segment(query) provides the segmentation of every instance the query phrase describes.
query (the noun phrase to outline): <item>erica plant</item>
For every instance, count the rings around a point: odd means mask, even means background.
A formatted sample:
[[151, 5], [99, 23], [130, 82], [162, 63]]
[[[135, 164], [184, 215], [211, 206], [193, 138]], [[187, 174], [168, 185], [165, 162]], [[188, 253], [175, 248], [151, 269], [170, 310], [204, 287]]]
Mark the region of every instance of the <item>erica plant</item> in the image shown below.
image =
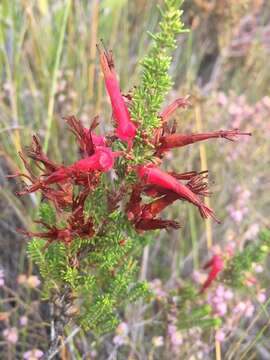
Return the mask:
[[[184, 31], [180, 10], [181, 0], [165, 0], [161, 12], [160, 33], [150, 34], [153, 44], [148, 56], [142, 61], [141, 83], [126, 96], [121, 93], [112, 52], [108, 52], [102, 45], [98, 45], [101, 68], [111, 104], [114, 132], [99, 135], [98, 116], [87, 126], [74, 116], [65, 117], [67, 127], [77, 139], [79, 159], [73, 163], [66, 165], [57, 163], [47, 157], [37, 136], [33, 136], [32, 145], [20, 155], [27, 173], [14, 175], [25, 179], [25, 186], [17, 195], [39, 192], [42, 198], [37, 222], [39, 229], [35, 231], [20, 230], [31, 239], [28, 246], [29, 255], [38, 266], [43, 279], [43, 296], [53, 304], [53, 316], [55, 329], [53, 340], [55, 347], [65, 324], [71, 319], [82, 327], [98, 334], [112, 330], [118, 324], [118, 309], [149, 293], [147, 284], [136, 280], [138, 255], [149, 240], [148, 232], [159, 229], [179, 228], [180, 224], [174, 219], [162, 219], [160, 213], [174, 202], [186, 201], [196, 206], [203, 219], [210, 217], [219, 222], [213, 210], [204, 204], [204, 197], [209, 195], [207, 173], [194, 171], [182, 173], [166, 170], [162, 163], [164, 154], [173, 149], [214, 138], [233, 140], [249, 134], [236, 129], [196, 134], [182, 134], [177, 129], [177, 123], [171, 122], [173, 114], [177, 109], [189, 106], [188, 98], [179, 98], [164, 109], [163, 104], [172, 83], [168, 73], [171, 62], [171, 52], [176, 46], [176, 36]], [[201, 291], [205, 290], [223, 268], [223, 259], [217, 255], [206, 265], [213, 268]]]

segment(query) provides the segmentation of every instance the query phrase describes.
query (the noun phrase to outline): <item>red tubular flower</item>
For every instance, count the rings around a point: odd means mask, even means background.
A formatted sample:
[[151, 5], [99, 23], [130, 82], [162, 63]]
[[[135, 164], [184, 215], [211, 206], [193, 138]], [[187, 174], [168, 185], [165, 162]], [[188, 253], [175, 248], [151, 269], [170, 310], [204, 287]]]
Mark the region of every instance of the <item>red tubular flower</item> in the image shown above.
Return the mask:
[[200, 293], [203, 293], [212, 283], [217, 277], [219, 273], [223, 270], [224, 266], [224, 262], [221, 256], [219, 255], [214, 255], [210, 261], [204, 266], [204, 269], [211, 267], [211, 269], [210, 271], [207, 279], [203, 285], [200, 291]]
[[87, 237], [91, 237], [95, 234], [93, 221], [91, 217], [85, 219], [84, 212], [84, 206], [86, 198], [89, 194], [89, 190], [85, 190], [76, 197], [72, 199], [72, 212], [67, 221], [67, 226], [60, 229], [53, 225], [49, 225], [42, 221], [36, 221], [36, 223], [41, 224], [48, 231], [38, 232], [30, 232], [23, 230], [18, 230], [22, 233], [28, 236], [33, 237], [38, 237], [43, 239], [47, 239], [47, 244], [46, 242], [45, 248], [49, 246], [50, 243], [55, 242], [62, 242], [66, 244], [70, 244], [74, 238], [78, 237], [82, 238]]
[[130, 114], [128, 109], [122, 96], [117, 78], [111, 53], [110, 54], [103, 50], [99, 49], [100, 55], [100, 59], [102, 71], [104, 75], [106, 88], [110, 98], [114, 116], [117, 123], [116, 136], [123, 141], [127, 142], [129, 149], [132, 147], [133, 141], [136, 134], [136, 126], [131, 120]]
[[119, 208], [120, 202], [122, 200], [126, 193], [126, 186], [123, 182], [122, 184], [120, 184], [118, 189], [116, 190], [108, 190], [106, 194], [106, 200], [108, 213], [110, 214]]
[[[71, 169], [68, 167], [66, 167], [62, 166], [62, 167], [51, 174], [45, 179], [40, 181], [39, 180], [41, 188], [44, 184], [45, 186], [57, 183], [58, 184], [65, 183], [67, 179], [68, 179], [71, 177], [72, 173]], [[45, 173], [43, 176], [47, 176]]]
[[[150, 203], [143, 206], [141, 213], [141, 217], [145, 219], [148, 218], [153, 218], [168, 206], [178, 199], [182, 199], [179, 194], [172, 191], [161, 188], [155, 187], [146, 190], [147, 194], [151, 196], [158, 197], [159, 198]], [[183, 174], [176, 174], [179, 178], [190, 179], [186, 186], [194, 193], [201, 196], [209, 196], [208, 186], [207, 182], [204, 182], [205, 177], [204, 172], [198, 174], [194, 172]]]
[[181, 107], [184, 108], [191, 104], [189, 102], [187, 97], [184, 98], [182, 97], [177, 99], [174, 102], [169, 105], [161, 112], [160, 116], [162, 120], [162, 123], [166, 123], [169, 119], [172, 114], [179, 108]]
[[[56, 184], [61, 187], [72, 180], [77, 184], [80, 184], [88, 187], [95, 184], [97, 176], [96, 177], [94, 171], [105, 172], [110, 170], [114, 165], [115, 158], [121, 155], [121, 152], [113, 152], [109, 147], [96, 147], [96, 151], [92, 156], [79, 160], [73, 164], [68, 166], [58, 166], [58, 170], [43, 174], [44, 179], [26, 175], [24, 174], [18, 174], [14, 176], [23, 176], [29, 179], [32, 183], [32, 185], [28, 186], [22, 191], [17, 194], [22, 195], [27, 193], [31, 193], [39, 190], [43, 191], [45, 196], [49, 198], [53, 197], [55, 201], [58, 194], [48, 188], [49, 185]], [[30, 173], [31, 170], [25, 160], [25, 165], [27, 169]]]
[[241, 132], [237, 129], [229, 130], [226, 131], [222, 130], [213, 132], [196, 134], [187, 134], [189, 135], [181, 134], [172, 134], [160, 137], [160, 141], [161, 147], [160, 145], [159, 152], [168, 150], [172, 148], [181, 147], [197, 142], [206, 140], [212, 138], [224, 138], [233, 141], [239, 136], [247, 135], [251, 137], [251, 133]]
[[72, 188], [71, 184], [66, 184], [62, 185], [58, 184], [58, 189], [53, 189], [47, 186], [46, 188], [44, 185], [42, 189], [41, 189], [43, 197], [53, 202], [58, 211], [59, 210], [63, 209], [72, 204]]
[[150, 164], [145, 166], [140, 166], [138, 169], [138, 174], [140, 178], [144, 180], [146, 184], [153, 184], [172, 191], [178, 194], [182, 198], [192, 203], [197, 206], [199, 210], [202, 217], [206, 218], [210, 216], [218, 222], [219, 222], [215, 216], [213, 210], [206, 206], [197, 195], [192, 192], [189, 188], [181, 183], [175, 178], [167, 173], [164, 172], [154, 165]]
[[[33, 192], [34, 192], [40, 189], [43, 190], [45, 187], [41, 180], [34, 174], [31, 168], [29, 163], [26, 159], [25, 155], [21, 152], [18, 153], [20, 157], [23, 162], [24, 166], [28, 173], [28, 174], [21, 173], [17, 173], [13, 175], [8, 175], [7, 178], [14, 178], [19, 177], [27, 179], [32, 185], [29, 185], [25, 187], [22, 191], [17, 191], [16, 194], [18, 196]], [[32, 156], [30, 155], [36, 162], [41, 160], [40, 159], [36, 159]]]
[[146, 219], [152, 219], [168, 206], [178, 199], [179, 199], [179, 195], [178, 194], [173, 192], [169, 192], [169, 193], [162, 197], [157, 199], [150, 203], [143, 206], [142, 209], [141, 218]]
[[85, 219], [84, 212], [84, 206], [86, 199], [89, 194], [89, 189], [86, 189], [73, 199], [72, 209], [72, 213], [68, 220], [68, 224], [70, 229], [71, 229], [75, 236], [82, 237], [91, 237], [95, 234], [93, 221], [91, 217]]
[[[32, 143], [30, 147], [26, 149], [26, 154], [29, 158], [33, 159], [36, 163], [40, 163], [44, 165], [45, 170], [49, 173], [53, 172], [60, 168], [60, 165], [57, 164], [50, 160], [42, 150], [42, 147], [38, 138], [35, 134], [32, 138]], [[24, 163], [26, 166], [26, 162], [21, 153], [20, 156], [22, 159]], [[29, 172], [29, 167], [27, 169]]]
[[48, 240], [45, 246], [46, 249], [53, 241], [62, 242], [68, 245], [72, 240], [72, 234], [70, 230], [71, 229], [66, 228], [62, 229], [58, 229], [57, 227], [53, 226], [49, 226], [48, 224], [38, 221], [35, 222], [40, 223], [49, 230], [42, 232], [30, 232], [23, 230], [19, 229], [18, 231], [23, 234], [30, 237], [36, 237]]
[[76, 224], [69, 224], [67, 228], [59, 229], [54, 226], [50, 226], [47, 224], [39, 221], [35, 221], [41, 224], [49, 230], [41, 232], [30, 232], [23, 230], [19, 229], [18, 231], [27, 236], [32, 237], [36, 237], [47, 240], [45, 247], [46, 248], [53, 242], [62, 242], [66, 244], [70, 244], [74, 238], [79, 237], [81, 238], [86, 237], [91, 237], [94, 235], [93, 222], [91, 218], [87, 220]]
[[180, 228], [180, 224], [175, 221], [170, 220], [154, 219], [142, 219], [135, 223], [135, 229], [139, 232], [148, 230], [165, 229], [172, 228], [176, 229]]
[[[166, 173], [178, 180], [188, 180], [187, 184], [186, 185], [192, 192], [203, 197], [208, 196], [211, 194], [208, 189], [208, 182], [204, 180], [206, 180], [208, 176], [208, 171], [196, 172], [197, 171], [193, 171], [189, 172], [183, 173], [170, 172]], [[158, 186], [151, 185], [147, 187], [144, 187], [144, 192], [148, 195], [152, 197], [157, 197], [168, 194], [171, 192], [163, 188]], [[178, 194], [177, 199], [181, 198]]]
[[[19, 173], [8, 177], [15, 177], [19, 176], [25, 178], [32, 184], [25, 187], [22, 191], [18, 191], [16, 195], [23, 195], [27, 193], [31, 193], [36, 191], [40, 189], [43, 196], [55, 202], [56, 206], [63, 207], [70, 203], [70, 191], [67, 191], [67, 186], [64, 190], [60, 185], [58, 190], [54, 189], [50, 189], [45, 183], [34, 174], [29, 163], [26, 159], [25, 154], [19, 153], [24, 165], [25, 169], [27, 170], [28, 174]], [[35, 161], [35, 165], [41, 170], [46, 172], [46, 176], [50, 176], [57, 173], [59, 177], [62, 172], [62, 167], [48, 159], [48, 158], [43, 152], [38, 138], [34, 134], [31, 147], [27, 148], [26, 151], [27, 156]], [[43, 167], [40, 166], [42, 163]]]
[[113, 152], [110, 148], [102, 146], [97, 146], [94, 154], [88, 158], [82, 159], [76, 162], [68, 167], [71, 171], [86, 172], [90, 172], [96, 170], [103, 172], [106, 172], [113, 168], [115, 159], [116, 158], [122, 154], [122, 152]]
[[93, 133], [93, 129], [97, 128], [98, 122], [98, 117], [95, 117], [89, 129], [85, 128], [81, 122], [80, 120], [76, 119], [76, 117], [74, 116], [70, 116], [65, 118], [66, 121], [71, 131], [76, 137], [78, 141], [80, 148], [80, 149], [85, 156], [90, 156], [94, 154], [96, 145], [97, 146], [106, 146], [106, 139], [105, 137], [101, 135], [97, 135]]
[[142, 197], [141, 199], [142, 190], [142, 186], [138, 185], [135, 185], [133, 188], [130, 198], [130, 199], [126, 207], [126, 211], [128, 219], [130, 220], [139, 219], [137, 218], [141, 215], [142, 207], [141, 203]]
[[[106, 144], [106, 140], [105, 136], [99, 135], [94, 134], [96, 133], [91, 133], [92, 140], [94, 145], [97, 146], [104, 146], [105, 148]], [[90, 131], [89, 129], [85, 129], [85, 131], [89, 133]]]
[[64, 182], [72, 178], [76, 181], [81, 174], [85, 176], [90, 173], [94, 171], [106, 172], [110, 170], [114, 165], [115, 158], [119, 156], [122, 152], [113, 152], [110, 148], [106, 147], [97, 147], [95, 152], [92, 156], [79, 160], [73, 164], [69, 166], [61, 168], [46, 178], [43, 182], [44, 185], [51, 185], [51, 184]]

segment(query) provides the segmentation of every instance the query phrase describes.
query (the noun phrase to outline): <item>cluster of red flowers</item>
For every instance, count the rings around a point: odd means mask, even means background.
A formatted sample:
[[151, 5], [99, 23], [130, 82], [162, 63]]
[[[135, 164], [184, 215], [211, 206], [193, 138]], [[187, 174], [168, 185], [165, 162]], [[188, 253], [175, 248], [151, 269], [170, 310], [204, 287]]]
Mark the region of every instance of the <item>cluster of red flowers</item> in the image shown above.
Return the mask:
[[[15, 174], [27, 178], [28, 184], [19, 194], [31, 193], [40, 190], [44, 198], [53, 202], [59, 212], [71, 207], [71, 214], [68, 218], [66, 228], [62, 229], [42, 223], [47, 231], [35, 233], [24, 232], [30, 236], [35, 236], [47, 239], [49, 244], [53, 241], [60, 241], [69, 244], [75, 237], [91, 237], [96, 233], [91, 217], [85, 218], [84, 211], [85, 200], [98, 185], [102, 173], [107, 172], [113, 168], [117, 157], [125, 157], [130, 168], [128, 161], [133, 159], [133, 148], [137, 142], [146, 140], [139, 137], [139, 121], [144, 119], [132, 119], [128, 107], [126, 100], [122, 95], [113, 63], [112, 54], [99, 47], [101, 67], [104, 75], [106, 88], [110, 98], [115, 126], [115, 132], [106, 136], [97, 135], [94, 131], [98, 124], [96, 117], [89, 128], [85, 128], [82, 123], [73, 116], [65, 119], [70, 129], [76, 137], [80, 149], [81, 159], [68, 166], [55, 163], [49, 159], [43, 151], [38, 138], [34, 135], [32, 145], [25, 153], [20, 155], [28, 174]], [[155, 131], [152, 138], [147, 137], [147, 142], [153, 144], [153, 162], [134, 166], [130, 166], [137, 176], [137, 182], [133, 184], [126, 184], [126, 192], [130, 196], [125, 209], [128, 218], [134, 225], [135, 229], [139, 232], [156, 229], [178, 228], [180, 226], [177, 222], [170, 220], [164, 220], [158, 217], [161, 211], [177, 200], [185, 200], [195, 205], [203, 218], [211, 217], [218, 221], [212, 209], [204, 204], [203, 197], [209, 195], [207, 184], [207, 172], [198, 173], [194, 171], [186, 173], [167, 172], [161, 169], [160, 165], [165, 152], [169, 150], [212, 138], [224, 138], [232, 141], [242, 135], [251, 135], [247, 133], [242, 133], [237, 129], [197, 134], [177, 134], [175, 123], [170, 127], [168, 123], [171, 116], [178, 107], [186, 107], [189, 103], [187, 98], [181, 98], [176, 100], [160, 113], [160, 128]], [[116, 138], [128, 144], [125, 152], [112, 150], [112, 145]], [[29, 157], [42, 172], [41, 176], [35, 175], [25, 155]], [[74, 198], [73, 189], [74, 184], [78, 186], [80, 190], [79, 194]], [[149, 203], [143, 203], [143, 194], [154, 199]]]
[[[165, 221], [155, 217], [164, 209], [178, 199], [187, 201], [195, 205], [203, 218], [211, 217], [217, 222], [219, 222], [212, 209], [206, 206], [203, 201], [204, 196], [209, 196], [207, 177], [207, 171], [199, 173], [194, 171], [186, 173], [165, 172], [158, 166], [153, 163], [149, 163], [137, 167], [137, 173], [139, 181], [133, 188], [132, 195], [127, 207], [128, 218], [133, 221], [137, 230], [148, 230], [172, 227], [176, 229], [180, 225], [174, 221]], [[161, 117], [162, 125], [156, 132], [152, 142], [155, 148], [153, 156], [156, 162], [160, 163], [165, 152], [169, 151], [170, 149], [180, 147], [211, 138], [224, 138], [233, 141], [240, 135], [252, 135], [249, 133], [244, 133], [236, 129], [225, 131], [222, 130], [208, 133], [194, 134], [180, 134], [176, 133], [175, 123], [170, 130], [167, 124], [168, 118], [177, 107], [187, 106], [187, 101], [182, 98], [177, 100], [170, 105], [162, 112]], [[143, 204], [142, 199], [143, 193], [155, 199], [149, 204]], [[185, 185], [182, 181], [188, 181]]]

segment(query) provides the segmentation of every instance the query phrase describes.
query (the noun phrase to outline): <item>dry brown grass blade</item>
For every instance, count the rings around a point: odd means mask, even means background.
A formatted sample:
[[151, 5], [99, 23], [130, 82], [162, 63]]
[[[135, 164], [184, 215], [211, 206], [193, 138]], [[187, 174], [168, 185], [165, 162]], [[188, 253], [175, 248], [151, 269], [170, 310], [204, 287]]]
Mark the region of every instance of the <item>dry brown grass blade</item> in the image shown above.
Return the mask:
[[[199, 133], [203, 132], [202, 117], [202, 109], [199, 100], [196, 104], [195, 109], [196, 129]], [[213, 240], [212, 229], [211, 220], [210, 218], [205, 220], [206, 235], [207, 243], [207, 247], [209, 251], [213, 245]], [[199, 146], [200, 151], [201, 171], [204, 171], [208, 169], [207, 162], [207, 156], [205, 146], [202, 142]], [[215, 341], [215, 352], [216, 360], [222, 360], [221, 346], [220, 342], [216, 340]], [[206, 197], [204, 201], [207, 206], [210, 207], [210, 199]]]
[[99, 14], [99, 2], [98, 0], [94, 0], [92, 3], [92, 13], [91, 17], [90, 34], [89, 55], [88, 79], [88, 90], [90, 101], [93, 97], [94, 93], [94, 86], [95, 70], [96, 50], [97, 36], [98, 32]]

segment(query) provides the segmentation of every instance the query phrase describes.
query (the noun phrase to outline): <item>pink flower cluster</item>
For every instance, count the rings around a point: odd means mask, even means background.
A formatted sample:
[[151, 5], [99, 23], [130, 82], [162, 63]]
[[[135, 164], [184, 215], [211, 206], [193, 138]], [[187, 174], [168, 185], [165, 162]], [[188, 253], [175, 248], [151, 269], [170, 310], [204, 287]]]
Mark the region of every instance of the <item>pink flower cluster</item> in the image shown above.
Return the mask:
[[128, 335], [129, 331], [129, 327], [127, 323], [126, 322], [122, 322], [117, 326], [116, 330], [116, 334], [113, 339], [113, 343], [119, 347], [120, 346], [127, 344], [129, 341]]
[[41, 359], [44, 354], [40, 349], [33, 349], [28, 351], [23, 354], [23, 359], [28, 360], [36, 360]]
[[5, 281], [4, 270], [0, 269], [0, 287], [3, 287], [5, 285]]
[[208, 297], [208, 302], [212, 307], [213, 310], [216, 315], [223, 317], [227, 314], [228, 308], [228, 302], [232, 300], [234, 296], [233, 292], [229, 289], [226, 289], [223, 285], [219, 285]]
[[244, 218], [247, 214], [249, 210], [248, 209], [248, 202], [251, 194], [249, 190], [245, 189], [240, 186], [237, 186], [235, 190], [234, 198], [235, 198], [233, 202], [227, 208], [228, 211], [231, 218], [238, 224], [242, 222]]
[[28, 276], [24, 274], [20, 274], [17, 278], [18, 285], [19, 284], [21, 284], [27, 286], [31, 288], [37, 288], [41, 283], [40, 279], [36, 275], [32, 275]]
[[17, 328], [13, 327], [9, 328], [6, 328], [3, 332], [3, 336], [6, 341], [11, 344], [16, 344], [18, 340], [18, 332]]
[[155, 296], [157, 300], [161, 301], [166, 299], [167, 298], [167, 294], [165, 290], [163, 288], [162, 281], [159, 279], [157, 278], [153, 280], [149, 283], [149, 286]]

